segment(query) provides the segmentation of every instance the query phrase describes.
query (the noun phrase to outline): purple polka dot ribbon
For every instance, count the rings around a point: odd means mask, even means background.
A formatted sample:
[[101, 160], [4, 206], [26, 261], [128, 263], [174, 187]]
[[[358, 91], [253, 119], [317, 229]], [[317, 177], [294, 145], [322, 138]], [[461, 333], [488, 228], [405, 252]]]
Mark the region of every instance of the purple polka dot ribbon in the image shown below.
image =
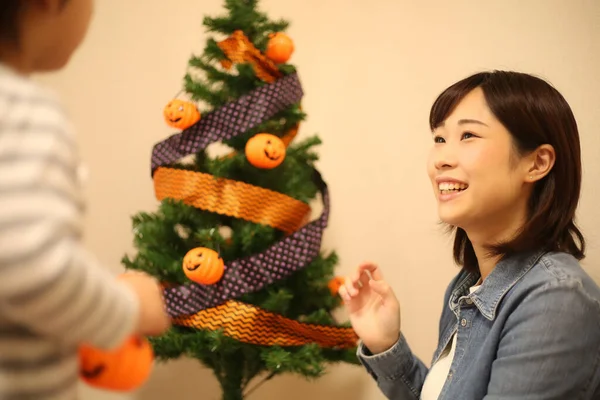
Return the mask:
[[266, 121], [277, 113], [300, 101], [303, 96], [303, 91], [297, 73], [293, 73], [279, 79], [273, 83], [264, 85], [241, 97], [205, 115], [194, 125], [180, 132], [157, 144], [153, 147], [151, 166], [153, 174], [157, 167], [173, 163], [186, 156], [202, 150], [212, 143], [233, 138], [253, 128]]
[[[164, 293], [168, 313], [173, 317], [194, 314], [202, 310], [259, 290], [285, 278], [308, 265], [320, 252], [322, 236], [328, 222], [329, 210], [329, 196], [327, 186], [319, 172], [314, 170], [314, 179], [321, 193], [324, 208], [320, 217], [292, 234], [279, 241], [261, 253], [226, 263], [223, 278], [216, 284], [207, 286], [192, 282], [183, 285], [165, 288]], [[155, 145], [152, 154], [152, 174], [159, 167], [173, 163], [186, 156], [205, 149], [211, 143], [233, 138], [261, 124], [279, 112], [300, 101], [303, 96], [303, 91], [297, 74], [293, 73], [261, 87], [205, 115], [194, 125]]]
[[194, 314], [204, 309], [216, 306], [230, 299], [260, 290], [266, 286], [286, 278], [295, 272], [306, 267], [320, 252], [322, 236], [328, 222], [330, 203], [328, 189], [319, 172], [314, 169], [314, 180], [320, 190], [324, 207], [321, 216], [292, 234], [277, 242], [263, 252], [229, 262], [225, 266], [224, 276], [217, 284], [205, 286], [194, 282], [164, 289], [164, 294], [168, 313], [175, 318], [181, 316]]

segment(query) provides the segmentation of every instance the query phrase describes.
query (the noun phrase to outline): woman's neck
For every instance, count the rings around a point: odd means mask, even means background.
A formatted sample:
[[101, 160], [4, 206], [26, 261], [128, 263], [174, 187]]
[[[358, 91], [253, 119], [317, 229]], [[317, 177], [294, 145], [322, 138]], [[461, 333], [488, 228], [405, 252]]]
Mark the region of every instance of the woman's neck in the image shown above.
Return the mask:
[[488, 247], [509, 241], [515, 238], [522, 227], [526, 222], [527, 217], [526, 204], [524, 200], [521, 206], [512, 207], [511, 211], [491, 219], [487, 219], [482, 223], [476, 225], [463, 228], [473, 247], [480, 271], [482, 281], [484, 281], [494, 269], [502, 257], [501, 255], [491, 255]]
[[499, 244], [513, 239], [517, 233], [522, 224], [516, 221], [514, 223], [494, 231], [490, 231], [489, 227], [486, 231], [478, 231], [482, 233], [477, 234], [472, 231], [466, 231], [468, 237], [471, 242], [477, 261], [482, 280], [483, 282], [494, 269], [502, 257], [501, 255], [490, 254], [490, 246]]
[[502, 256], [493, 256], [489, 254], [489, 250], [483, 246], [473, 244], [473, 246], [478, 263], [479, 270], [481, 275], [481, 282], [483, 282], [487, 277], [494, 269]]

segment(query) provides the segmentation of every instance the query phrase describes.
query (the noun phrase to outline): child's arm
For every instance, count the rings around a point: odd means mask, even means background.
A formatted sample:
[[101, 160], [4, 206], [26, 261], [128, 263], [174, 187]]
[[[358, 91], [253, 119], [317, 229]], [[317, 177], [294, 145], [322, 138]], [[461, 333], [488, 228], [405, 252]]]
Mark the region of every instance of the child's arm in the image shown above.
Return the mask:
[[59, 108], [48, 99], [26, 99], [21, 106], [13, 105], [14, 119], [5, 120], [0, 140], [0, 312], [16, 323], [35, 331], [75, 345], [82, 343], [104, 348], [118, 346], [137, 327], [140, 304], [135, 292], [114, 277], [83, 249], [81, 241], [83, 217], [83, 204], [77, 178], [77, 155], [75, 141]]

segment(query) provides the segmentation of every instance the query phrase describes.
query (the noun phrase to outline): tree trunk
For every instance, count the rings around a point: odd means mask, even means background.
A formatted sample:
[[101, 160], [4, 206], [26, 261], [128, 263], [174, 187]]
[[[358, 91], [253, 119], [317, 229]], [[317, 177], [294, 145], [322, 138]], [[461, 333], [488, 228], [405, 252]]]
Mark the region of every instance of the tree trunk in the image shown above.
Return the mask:
[[222, 400], [244, 400], [243, 385], [242, 386], [243, 379], [243, 375], [240, 370], [241, 370], [240, 366], [236, 364], [236, 370], [227, 371], [226, 375], [220, 380], [220, 384], [222, 389]]
[[228, 390], [223, 389], [223, 391], [222, 400], [244, 400], [244, 398], [243, 393], [241, 388], [234, 388], [230, 387], [226, 389]]

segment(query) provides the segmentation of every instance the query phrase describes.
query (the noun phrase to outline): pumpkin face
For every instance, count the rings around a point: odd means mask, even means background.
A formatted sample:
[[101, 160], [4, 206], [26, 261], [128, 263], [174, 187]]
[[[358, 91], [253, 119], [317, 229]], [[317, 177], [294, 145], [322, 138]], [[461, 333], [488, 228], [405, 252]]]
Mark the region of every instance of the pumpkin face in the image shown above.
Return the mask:
[[164, 116], [166, 123], [170, 126], [183, 130], [188, 128], [200, 120], [201, 115], [197, 108], [193, 103], [177, 99], [174, 99], [167, 104], [164, 109]]
[[81, 346], [79, 350], [80, 374], [81, 379], [89, 385], [100, 389], [116, 391], [130, 391], [138, 388], [144, 384], [151, 374], [154, 358], [154, 354], [150, 343], [144, 338], [132, 336], [120, 347], [111, 351], [104, 351], [88, 346]]
[[183, 262], [183, 268], [184, 272], [189, 279], [197, 283], [205, 285], [210, 285], [218, 282], [222, 277], [224, 273], [224, 262], [217, 252], [211, 249], [202, 247], [198, 247], [189, 251], [185, 256]]
[[294, 44], [290, 37], [285, 34], [281, 32], [273, 33], [269, 35], [270, 38], [268, 42], [266, 51], [265, 53], [267, 57], [276, 63], [282, 64], [288, 61], [294, 51]]
[[277, 167], [284, 161], [286, 154], [286, 149], [285, 145], [281, 139], [275, 135], [264, 133], [259, 133], [251, 138], [247, 143], [245, 149], [246, 158], [254, 167], [265, 169], [271, 169]]

